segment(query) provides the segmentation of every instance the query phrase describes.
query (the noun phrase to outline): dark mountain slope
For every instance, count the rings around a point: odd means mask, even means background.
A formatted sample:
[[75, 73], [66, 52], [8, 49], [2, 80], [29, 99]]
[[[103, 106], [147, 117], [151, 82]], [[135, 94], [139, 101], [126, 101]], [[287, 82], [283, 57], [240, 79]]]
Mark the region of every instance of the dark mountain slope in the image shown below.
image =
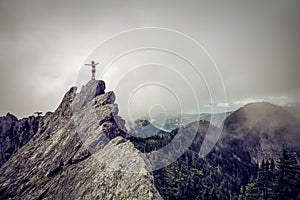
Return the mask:
[[[154, 172], [155, 184], [164, 199], [241, 199], [245, 194], [247, 184], [256, 178], [258, 167], [258, 161], [271, 159], [273, 156], [277, 161], [283, 148], [293, 149], [294, 153], [299, 156], [298, 146], [296, 146], [299, 135], [298, 133], [299, 121], [280, 107], [267, 103], [259, 103], [255, 104], [250, 104], [234, 112], [226, 118], [223, 131], [219, 140], [210, 153], [203, 158], [198, 156], [202, 144], [205, 137], [209, 131], [221, 131], [206, 121], [193, 122], [179, 129], [186, 135], [191, 135], [191, 131], [197, 130], [197, 134], [189, 148], [183, 155], [170, 165], [158, 170]], [[171, 142], [174, 137], [178, 134], [179, 128], [167, 133], [161, 134], [147, 138], [129, 138], [140, 151], [150, 152], [161, 148]], [[212, 133], [210, 135], [217, 135]]]
[[233, 145], [238, 147], [238, 149], [243, 149], [249, 152], [254, 162], [260, 161], [264, 158], [269, 159], [273, 158], [278, 159], [283, 147], [286, 148], [297, 154], [299, 159], [300, 151], [299, 145], [300, 143], [300, 121], [284, 109], [282, 107], [267, 103], [253, 103], [245, 106], [236, 111], [225, 119], [222, 137], [222, 142], [227, 145], [231, 146]]
[[199, 152], [204, 138], [209, 131], [215, 132], [220, 130], [216, 127], [215, 127], [206, 121], [200, 121], [191, 123], [180, 129], [176, 129], [169, 133], [161, 134], [144, 139], [131, 137], [129, 138], [140, 151], [154, 151], [161, 148], [171, 142], [172, 140], [179, 131], [184, 134], [191, 135], [191, 131], [197, 130], [196, 136], [187, 151], [174, 162], [170, 165], [156, 171], [154, 171], [155, 185], [164, 199], [237, 199], [240, 192], [240, 188], [245, 187], [251, 178], [251, 177], [256, 175], [257, 166], [251, 162], [250, 154], [244, 151], [242, 151], [238, 157], [230, 147], [220, 146], [218, 143], [209, 154], [203, 158], [199, 157]]

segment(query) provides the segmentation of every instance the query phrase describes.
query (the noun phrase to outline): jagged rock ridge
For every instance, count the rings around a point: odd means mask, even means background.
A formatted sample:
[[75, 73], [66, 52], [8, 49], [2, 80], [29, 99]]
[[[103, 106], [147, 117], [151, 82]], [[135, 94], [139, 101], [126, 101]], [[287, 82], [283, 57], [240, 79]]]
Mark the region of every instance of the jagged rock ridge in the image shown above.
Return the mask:
[[148, 171], [139, 151], [134, 147], [132, 143], [126, 140], [126, 131], [123, 120], [118, 116], [118, 106], [114, 103], [115, 97], [113, 92], [104, 93], [105, 83], [101, 81], [91, 81], [82, 88], [80, 93], [76, 94], [77, 87], [71, 88], [64, 97], [61, 103], [54, 113], [44, 117], [36, 133], [31, 140], [12, 156], [0, 169], [0, 199], [162, 199], [153, 184], [153, 177]]
[[9, 113], [6, 116], [0, 117], [0, 145], [1, 143], [0, 150], [0, 167], [19, 149], [31, 139], [33, 135], [37, 132], [39, 124], [41, 117], [36, 117], [32, 116], [18, 120], [15, 116]]

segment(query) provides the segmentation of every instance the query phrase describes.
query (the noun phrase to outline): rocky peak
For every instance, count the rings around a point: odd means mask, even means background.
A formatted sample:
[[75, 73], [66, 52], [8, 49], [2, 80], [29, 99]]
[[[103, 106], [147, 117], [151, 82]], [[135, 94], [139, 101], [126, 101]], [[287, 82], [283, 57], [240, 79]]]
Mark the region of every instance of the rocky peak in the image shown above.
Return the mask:
[[71, 117], [73, 112], [82, 109], [87, 103], [95, 98], [95, 97], [100, 95], [105, 94], [105, 82], [101, 80], [91, 80], [85, 85], [83, 85], [79, 93], [75, 93], [77, 92], [77, 87], [72, 87], [67, 91], [62, 100], [55, 112], [55, 116], [56, 115], [64, 117]]
[[36, 117], [32, 116], [18, 120], [15, 116], [7, 112], [6, 116], [0, 117], [0, 145], [1, 143], [0, 150], [0, 166], [2, 166], [12, 155], [13, 154], [31, 139], [33, 135], [37, 132], [39, 124], [40, 118], [41, 117]]
[[[126, 140], [125, 121], [118, 114], [118, 105], [114, 103], [115, 97], [113, 92], [105, 92], [105, 82], [94, 80], [83, 86], [80, 92], [76, 94], [76, 87], [72, 87], [65, 95], [61, 103], [54, 113], [48, 113], [43, 119], [35, 136], [6, 162], [0, 170], [0, 199], [45, 199], [139, 199], [161, 199], [153, 184], [153, 176], [147, 172], [145, 164], [138, 151], [131, 142]], [[132, 165], [136, 167], [134, 171], [130, 171]], [[134, 173], [140, 171], [144, 173]]]
[[6, 119], [4, 120], [11, 121], [17, 121], [18, 120], [17, 117], [10, 113], [7, 113], [5, 117], [2, 117]]
[[101, 80], [90, 80], [86, 85], [82, 86], [80, 93], [77, 95], [74, 106], [75, 106], [74, 109], [80, 109], [93, 99], [97, 96], [101, 95], [105, 93], [105, 82]]

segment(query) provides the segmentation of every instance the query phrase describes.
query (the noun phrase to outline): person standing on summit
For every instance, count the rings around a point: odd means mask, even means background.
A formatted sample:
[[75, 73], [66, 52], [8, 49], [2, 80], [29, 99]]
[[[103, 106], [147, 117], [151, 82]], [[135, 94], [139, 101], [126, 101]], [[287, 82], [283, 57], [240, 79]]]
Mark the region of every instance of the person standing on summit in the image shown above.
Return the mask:
[[91, 61], [91, 64], [85, 64], [85, 66], [92, 66], [92, 80], [95, 80], [96, 66], [97, 65], [100, 63], [96, 63], [93, 61]]

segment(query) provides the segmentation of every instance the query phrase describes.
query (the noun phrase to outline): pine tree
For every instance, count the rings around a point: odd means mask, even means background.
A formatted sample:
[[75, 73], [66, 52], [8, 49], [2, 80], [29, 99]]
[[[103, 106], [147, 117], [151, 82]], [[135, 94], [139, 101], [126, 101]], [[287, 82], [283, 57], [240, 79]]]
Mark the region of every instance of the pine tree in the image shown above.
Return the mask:
[[274, 187], [275, 173], [274, 175], [275, 168], [275, 164], [274, 159], [271, 159], [270, 163], [267, 159], [267, 161], [263, 160], [258, 170], [257, 178], [246, 186], [246, 199], [265, 200], [272, 200], [275, 198]]
[[270, 200], [276, 199], [275, 198], [275, 194], [274, 189], [275, 185], [274, 181], [275, 183], [275, 162], [273, 158], [271, 158], [271, 159], [268, 172], [268, 181], [267, 194], [267, 198], [265, 199]]
[[257, 182], [255, 181], [256, 182], [252, 182], [248, 184], [247, 183], [246, 190], [246, 199], [249, 200], [258, 200], [259, 196], [258, 187], [256, 185]]
[[247, 185], [246, 188], [246, 199], [249, 200], [257, 200], [264, 199], [265, 194], [265, 190], [266, 172], [267, 169], [265, 168], [267, 167], [265, 162], [264, 159], [263, 160], [258, 170], [257, 176], [256, 180], [255, 180]]
[[278, 169], [276, 176], [275, 187], [275, 198], [273, 199], [284, 200], [292, 200], [296, 199], [299, 194], [300, 182], [300, 167], [296, 160], [295, 156], [290, 153], [288, 153], [286, 149], [284, 149], [280, 158], [279, 162], [277, 163]]

